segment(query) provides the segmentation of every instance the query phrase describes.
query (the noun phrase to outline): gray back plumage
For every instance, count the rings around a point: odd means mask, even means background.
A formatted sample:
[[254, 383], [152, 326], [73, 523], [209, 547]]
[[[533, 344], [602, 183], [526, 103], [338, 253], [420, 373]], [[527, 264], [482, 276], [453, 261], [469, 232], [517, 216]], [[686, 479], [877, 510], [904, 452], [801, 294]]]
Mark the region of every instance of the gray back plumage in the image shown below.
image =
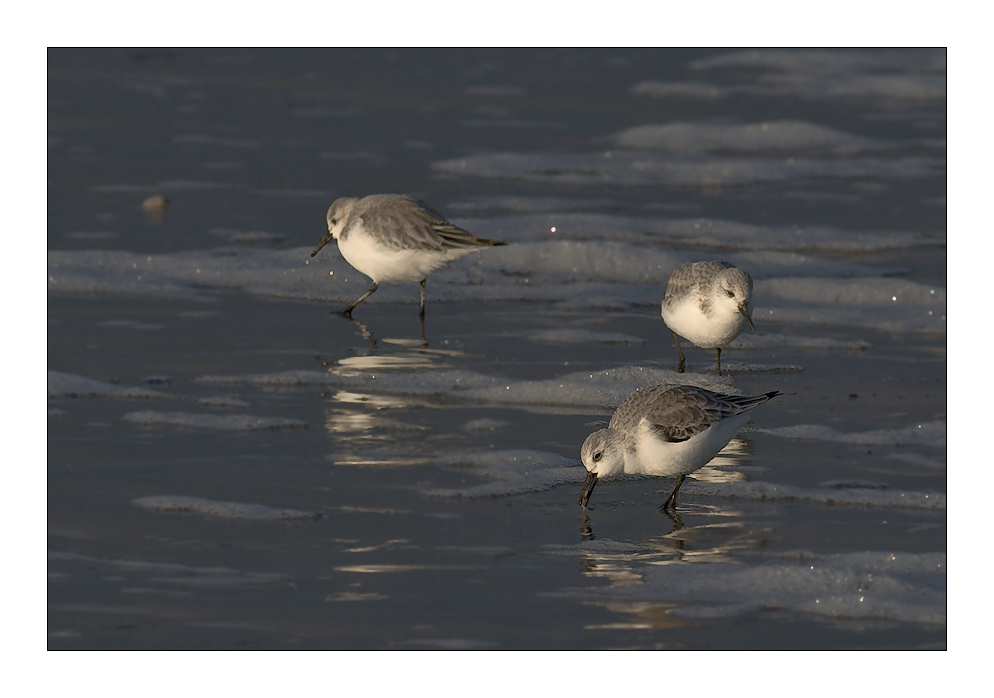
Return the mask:
[[367, 196], [355, 202], [339, 239], [345, 239], [357, 226], [362, 226], [366, 232], [378, 238], [385, 246], [396, 249], [429, 249], [438, 251], [496, 246], [506, 244], [476, 236], [452, 224], [423, 202], [404, 195], [382, 194]]
[[755, 396], [735, 396], [719, 394], [698, 387], [681, 385], [673, 386], [660, 385], [631, 394], [618, 408], [609, 423], [611, 428], [630, 432], [636, 430], [643, 416], [663, 440], [671, 442], [685, 441], [693, 436], [706, 430], [721, 420], [741, 414], [778, 395], [777, 391]]

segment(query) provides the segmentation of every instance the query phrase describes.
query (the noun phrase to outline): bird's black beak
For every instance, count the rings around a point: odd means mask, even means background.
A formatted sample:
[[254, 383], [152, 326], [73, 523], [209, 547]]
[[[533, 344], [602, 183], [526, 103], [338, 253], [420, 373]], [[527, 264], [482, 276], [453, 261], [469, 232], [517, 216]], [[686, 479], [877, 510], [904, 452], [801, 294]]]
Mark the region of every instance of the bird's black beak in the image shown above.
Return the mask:
[[586, 508], [591, 494], [597, 481], [598, 477], [596, 473], [588, 471], [581, 493], [579, 502], [582, 508]]
[[333, 237], [330, 231], [325, 234], [319, 243], [313, 251], [310, 256], [314, 256], [329, 242], [333, 239]]
[[738, 308], [739, 312], [745, 317], [747, 321], [751, 331], [755, 332], [755, 328], [752, 320], [749, 314], [748, 309], [746, 304], [740, 304]]

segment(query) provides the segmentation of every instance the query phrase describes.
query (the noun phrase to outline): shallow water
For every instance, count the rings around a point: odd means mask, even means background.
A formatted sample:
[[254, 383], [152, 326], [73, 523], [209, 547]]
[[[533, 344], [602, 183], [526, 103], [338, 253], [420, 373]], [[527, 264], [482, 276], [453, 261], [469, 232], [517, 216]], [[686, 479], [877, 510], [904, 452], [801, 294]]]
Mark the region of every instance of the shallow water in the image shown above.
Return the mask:
[[[946, 403], [945, 52], [485, 51], [121, 51], [49, 51], [49, 648], [521, 649], [945, 648], [946, 641]], [[717, 459], [684, 484], [675, 518], [657, 510], [672, 481], [632, 478], [600, 482], [585, 515], [576, 503], [585, 471], [577, 459], [581, 441], [634, 388], [675, 380], [743, 394], [780, 390]], [[390, 191], [415, 193], [473, 232], [510, 243], [454, 263], [429, 279], [424, 347], [417, 315], [418, 285], [383, 286], [347, 320], [332, 313], [369, 287], [331, 245], [310, 259], [335, 196]], [[699, 259], [727, 259], [753, 274], [756, 327], [722, 353], [727, 375], [716, 376], [712, 352], [687, 347], [688, 373], [676, 374], [676, 351], [658, 312], [666, 277], [678, 264]], [[155, 193], [170, 198], [165, 212], [145, 212], [140, 203]]]

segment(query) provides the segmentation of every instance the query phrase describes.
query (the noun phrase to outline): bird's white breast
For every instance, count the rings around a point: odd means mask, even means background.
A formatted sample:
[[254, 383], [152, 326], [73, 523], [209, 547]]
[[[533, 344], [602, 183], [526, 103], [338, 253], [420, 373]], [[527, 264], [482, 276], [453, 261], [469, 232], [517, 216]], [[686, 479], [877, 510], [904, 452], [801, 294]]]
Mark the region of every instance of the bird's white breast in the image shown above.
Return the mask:
[[732, 303], [712, 303], [710, 316], [704, 314], [701, 310], [698, 294], [692, 294], [682, 302], [670, 304], [662, 303], [662, 316], [666, 325], [680, 336], [684, 337], [700, 348], [713, 348], [725, 346], [741, 333], [746, 325], [746, 319]]
[[668, 442], [660, 439], [647, 420], [643, 418], [639, 424], [637, 445], [634, 451], [625, 451], [625, 473], [662, 476], [691, 473], [702, 467], [715, 457], [734, 436], [739, 427], [748, 421], [748, 415], [744, 413], [739, 415], [721, 420], [705, 431], [697, 434], [683, 442]]
[[370, 277], [374, 282], [399, 283], [419, 281], [425, 278], [449, 261], [443, 252], [426, 249], [415, 249], [393, 248], [378, 243], [374, 238], [353, 229], [344, 239], [339, 238], [339, 248], [346, 261], [357, 270]]

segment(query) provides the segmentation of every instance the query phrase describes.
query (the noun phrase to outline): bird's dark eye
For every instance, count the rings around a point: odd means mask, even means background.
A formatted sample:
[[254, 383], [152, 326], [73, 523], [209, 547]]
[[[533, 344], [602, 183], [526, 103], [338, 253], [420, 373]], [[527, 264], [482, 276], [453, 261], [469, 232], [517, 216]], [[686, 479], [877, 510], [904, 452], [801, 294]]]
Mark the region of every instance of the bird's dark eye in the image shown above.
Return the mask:
[[593, 455], [593, 461], [596, 462], [600, 461], [602, 457], [602, 452], [598, 452], [594, 454]]
[[333, 218], [331, 220], [331, 224], [333, 225], [337, 224], [337, 219]]
[[725, 289], [726, 293], [728, 297], [734, 297], [734, 295], [735, 295], [733, 291], [728, 289]]

